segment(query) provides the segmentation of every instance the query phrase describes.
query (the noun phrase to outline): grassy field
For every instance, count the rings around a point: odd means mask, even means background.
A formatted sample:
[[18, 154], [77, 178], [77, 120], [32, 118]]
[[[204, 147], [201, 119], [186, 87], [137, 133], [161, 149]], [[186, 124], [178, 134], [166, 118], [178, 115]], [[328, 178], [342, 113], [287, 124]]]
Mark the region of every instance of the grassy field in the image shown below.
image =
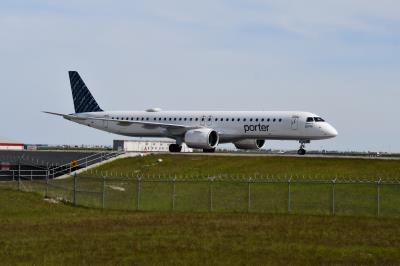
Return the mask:
[[[235, 177], [239, 176], [278, 177], [284, 178], [289, 176], [314, 178], [331, 180], [336, 177], [341, 178], [351, 178], [375, 180], [380, 178], [385, 179], [400, 178], [400, 160], [383, 160], [336, 158], [284, 157], [267, 157], [259, 156], [255, 157], [237, 156], [169, 155], [151, 155], [149, 156], [128, 158], [115, 161], [99, 167], [93, 170], [95, 171], [122, 176], [140, 175], [163, 176], [172, 176], [177, 175], [178, 177], [187, 176], [193, 177], [206, 176], [221, 176]], [[93, 176], [93, 171], [85, 174]], [[157, 162], [157, 159], [162, 159], [161, 163]]]
[[74, 207], [60, 203], [56, 204], [44, 202], [42, 197], [36, 194], [0, 189], [0, 257], [2, 265], [79, 265], [83, 264], [100, 265], [258, 265], [342, 264], [375, 265], [398, 265], [400, 261], [400, 229], [398, 219], [388, 219], [294, 215], [240, 214], [184, 213], [106, 211]]
[[[226, 212], [280, 213], [330, 215], [370, 216], [400, 217], [400, 183], [396, 185], [369, 183], [364, 182], [383, 172], [388, 174], [385, 180], [398, 175], [400, 161], [349, 159], [334, 159], [283, 157], [230, 157], [210, 156], [152, 155], [118, 160], [81, 174], [77, 178], [76, 186], [78, 191], [75, 198], [78, 205], [90, 207], [125, 210], [157, 211]], [[73, 202], [73, 178], [61, 180], [50, 180], [47, 190], [49, 196], [63, 198]], [[44, 182], [35, 182], [25, 181], [21, 183], [21, 190], [39, 192], [45, 195], [46, 187]], [[340, 184], [333, 185], [331, 172], [335, 172], [338, 178], [342, 180], [358, 179], [363, 182]], [[204, 178], [198, 169], [208, 169], [211, 176], [224, 176], [213, 181]], [[311, 183], [301, 180], [303, 175], [312, 179], [327, 180], [327, 183]], [[300, 173], [289, 186], [287, 181], [291, 173], [296, 170]], [[263, 181], [267, 176], [282, 177], [279, 182]], [[245, 172], [251, 173], [252, 181], [248, 182], [249, 177]], [[142, 177], [139, 185], [137, 181], [137, 175]], [[176, 174], [177, 182], [171, 182]], [[104, 181], [103, 175], [108, 176]], [[10, 185], [16, 187], [16, 183]]]

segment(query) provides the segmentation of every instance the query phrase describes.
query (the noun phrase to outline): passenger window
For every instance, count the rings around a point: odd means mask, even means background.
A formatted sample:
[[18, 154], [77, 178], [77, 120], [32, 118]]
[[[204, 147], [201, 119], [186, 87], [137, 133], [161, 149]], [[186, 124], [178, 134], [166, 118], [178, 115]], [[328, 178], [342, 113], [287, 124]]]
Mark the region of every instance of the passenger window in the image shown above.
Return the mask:
[[266, 120], [263, 118], [260, 120], [263, 122]]
[[255, 121], [258, 122], [259, 121], [258, 117]]
[[198, 121], [198, 118], [196, 118], [195, 121]]
[[241, 119], [239, 118], [237, 120], [239, 123]]
[[273, 122], [276, 122], [276, 119], [274, 117]]
[[268, 117], [267, 122], [270, 122], [270, 118], [269, 119]]
[[184, 118], [184, 121], [187, 121], [187, 118]]
[[215, 118], [216, 123], [218, 120], [218, 118]]
[[245, 123], [247, 119], [245, 118], [243, 120]]
[[282, 122], [282, 119], [279, 119], [279, 122]]
[[251, 118], [250, 121], [251, 122], [254, 120]]

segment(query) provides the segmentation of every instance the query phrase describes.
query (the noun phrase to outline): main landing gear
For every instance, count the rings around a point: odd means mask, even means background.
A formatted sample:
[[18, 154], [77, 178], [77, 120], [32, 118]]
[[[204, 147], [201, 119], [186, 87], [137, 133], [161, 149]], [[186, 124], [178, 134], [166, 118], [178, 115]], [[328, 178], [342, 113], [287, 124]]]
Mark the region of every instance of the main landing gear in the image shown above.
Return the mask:
[[178, 153], [182, 151], [182, 146], [181, 146], [177, 144], [171, 144], [169, 147], [169, 151], [172, 153]]
[[213, 149], [203, 149], [203, 153], [214, 153], [215, 152], [215, 148], [211, 148]]
[[297, 153], [299, 154], [297, 155], [304, 155], [306, 154], [305, 145], [306, 143], [310, 143], [310, 141], [299, 141], [300, 143], [300, 147]]

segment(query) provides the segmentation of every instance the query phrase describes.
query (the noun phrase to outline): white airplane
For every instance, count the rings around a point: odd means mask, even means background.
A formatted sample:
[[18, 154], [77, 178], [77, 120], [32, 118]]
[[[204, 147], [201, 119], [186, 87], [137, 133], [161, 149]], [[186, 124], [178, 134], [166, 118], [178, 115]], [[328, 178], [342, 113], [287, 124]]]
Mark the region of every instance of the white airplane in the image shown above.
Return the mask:
[[103, 111], [99, 106], [80, 76], [77, 71], [70, 71], [69, 75], [75, 110], [75, 114], [62, 114], [51, 112], [44, 112], [50, 114], [57, 115], [74, 122], [111, 133], [132, 137], [145, 137], [170, 138], [176, 140], [176, 144], [171, 144], [169, 148], [170, 152], [181, 152], [183, 142], [190, 148], [201, 149], [205, 152], [214, 152], [218, 144], [227, 143], [233, 143], [237, 149], [256, 150], [261, 149], [267, 140], [296, 140], [301, 144], [297, 154], [302, 155], [306, 154], [305, 144], [313, 140], [322, 140], [336, 137], [338, 133], [335, 128], [318, 116], [310, 112], [290, 111], [192, 111], [163, 111], [158, 108], [149, 109], [145, 111]]

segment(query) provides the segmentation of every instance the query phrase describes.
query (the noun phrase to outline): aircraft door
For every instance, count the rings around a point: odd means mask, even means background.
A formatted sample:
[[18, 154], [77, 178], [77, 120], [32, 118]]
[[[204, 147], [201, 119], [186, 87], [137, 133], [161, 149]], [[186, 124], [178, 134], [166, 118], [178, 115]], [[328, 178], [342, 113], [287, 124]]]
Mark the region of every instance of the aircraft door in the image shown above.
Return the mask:
[[297, 130], [298, 128], [298, 119], [300, 118], [296, 117], [292, 117], [291, 122], [291, 129], [293, 130]]
[[109, 116], [107, 115], [103, 118], [108, 120], [103, 120], [103, 127], [106, 129], [108, 129], [108, 125], [109, 121], [108, 122]]
[[206, 116], [202, 116], [201, 119], [200, 124], [201, 126], [205, 126], [207, 118]]

